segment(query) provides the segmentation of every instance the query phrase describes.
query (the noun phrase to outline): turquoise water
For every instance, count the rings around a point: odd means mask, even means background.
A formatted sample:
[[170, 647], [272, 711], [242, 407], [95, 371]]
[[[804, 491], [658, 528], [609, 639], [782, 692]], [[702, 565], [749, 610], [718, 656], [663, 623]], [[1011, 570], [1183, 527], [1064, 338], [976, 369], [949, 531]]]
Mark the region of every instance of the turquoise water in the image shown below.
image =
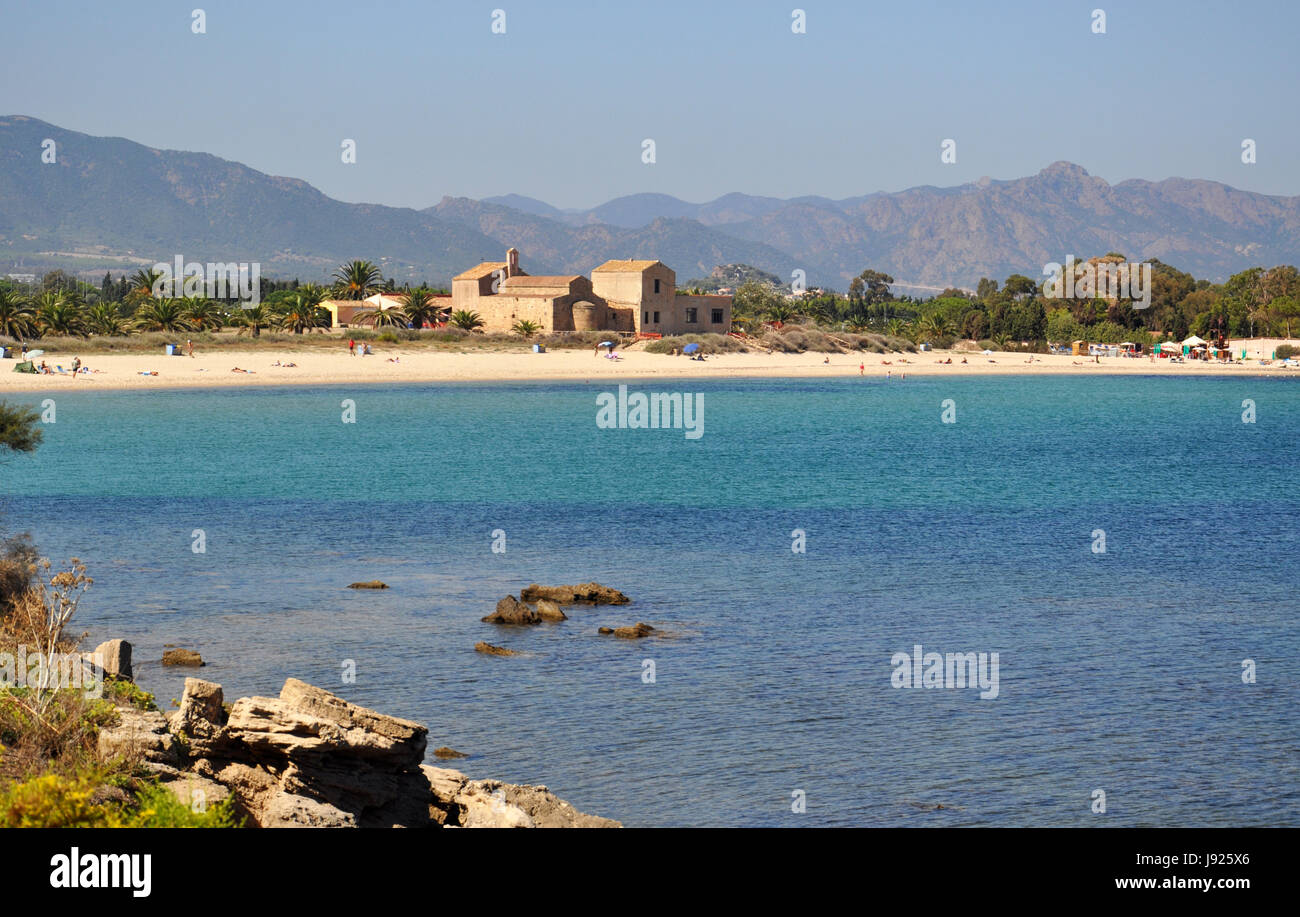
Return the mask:
[[[166, 705], [185, 677], [158, 665], [165, 643], [199, 649], [229, 697], [273, 693], [292, 675], [430, 727], [430, 749], [446, 744], [472, 755], [456, 765], [472, 775], [547, 785], [582, 809], [640, 825], [1299, 825], [1296, 464], [1300, 387], [1287, 379], [1033, 378], [631, 383], [632, 390], [704, 393], [704, 437], [691, 441], [679, 430], [601, 430], [595, 426], [597, 385], [455, 385], [61, 394], [39, 453], [0, 463], [0, 507], [9, 530], [28, 529], [53, 560], [81, 556], [96, 580], [78, 615], [91, 643], [117, 635], [135, 643], [139, 680]], [[511, 630], [480, 623], [499, 598], [527, 584], [594, 580], [623, 589], [635, 602], [623, 608], [576, 608], [564, 623]], [[918, 644], [937, 652], [999, 652], [999, 696], [981, 700], [978, 689], [894, 689], [891, 657]], [[648, 621], [664, 635], [636, 642], [597, 636], [596, 627]], [[494, 659], [473, 652], [480, 639], [526, 654]], [[385, 592], [347, 591], [349, 581], [385, 580]], [[1106, 791], [1106, 815], [1091, 813], [1093, 790]], [[1242, 424], [1242, 400], [1254, 400], [1259, 420]], [[957, 423], [940, 423], [943, 400], [954, 400]], [[1242, 682], [1242, 659], [1255, 660], [1257, 683]], [[355, 401], [356, 424], [341, 423], [343, 399]], [[792, 530], [806, 532], [806, 554], [792, 553]], [[805, 792], [807, 813], [791, 812], [794, 791]], [[506, 553], [492, 553], [495, 529], [506, 532]], [[194, 529], [206, 535], [206, 553], [191, 551]], [[1107, 552], [1091, 550], [1102, 529]]]

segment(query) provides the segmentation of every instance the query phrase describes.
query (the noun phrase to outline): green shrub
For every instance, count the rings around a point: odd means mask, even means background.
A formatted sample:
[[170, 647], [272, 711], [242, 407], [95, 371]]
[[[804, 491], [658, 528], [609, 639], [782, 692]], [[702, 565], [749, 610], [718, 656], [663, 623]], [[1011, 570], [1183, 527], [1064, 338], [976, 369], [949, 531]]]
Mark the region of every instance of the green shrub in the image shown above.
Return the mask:
[[647, 353], [669, 354], [676, 350], [680, 352], [687, 344], [695, 343], [700, 345], [700, 351], [707, 354], [714, 354], [728, 352], [747, 352], [748, 348], [739, 340], [727, 335], [711, 333], [688, 334], [666, 337], [647, 343], [644, 348]]
[[1274, 356], [1278, 359], [1285, 359], [1293, 357], [1300, 353], [1300, 349], [1293, 345], [1285, 344], [1281, 344], [1276, 347]]
[[69, 775], [46, 773], [11, 785], [0, 792], [0, 828], [236, 828], [241, 824], [228, 799], [215, 803], [199, 813], [183, 802], [168, 788], [152, 780], [140, 783], [133, 796], [128, 790], [125, 801], [103, 798], [103, 790], [116, 786], [113, 778], [98, 769], [91, 768]]
[[107, 699], [131, 706], [143, 711], [153, 711], [158, 709], [154, 695], [145, 691], [132, 682], [124, 679], [108, 679], [104, 686], [104, 694]]

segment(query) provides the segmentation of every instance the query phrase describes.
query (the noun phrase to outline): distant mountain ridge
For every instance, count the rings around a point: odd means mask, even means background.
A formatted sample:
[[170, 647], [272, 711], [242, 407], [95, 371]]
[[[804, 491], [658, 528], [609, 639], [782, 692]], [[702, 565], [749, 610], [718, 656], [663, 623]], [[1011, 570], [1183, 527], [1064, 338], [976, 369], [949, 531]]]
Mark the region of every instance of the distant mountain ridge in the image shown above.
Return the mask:
[[[0, 117], [0, 271], [13, 272], [65, 269], [122, 271], [183, 255], [201, 261], [260, 261], [264, 274], [322, 280], [344, 259], [369, 258], [398, 280], [445, 283], [456, 273], [515, 245], [530, 273], [584, 273], [610, 257], [657, 258], [677, 270], [679, 280], [707, 276], [716, 265], [749, 264], [788, 280], [795, 269], [805, 270], [809, 284], [845, 288], [850, 277], [870, 266], [918, 288], [971, 287], [984, 275], [1000, 280], [1012, 273], [1036, 275], [1047, 262], [1119, 250], [1132, 259], [1155, 257], [1204, 278], [1218, 281], [1245, 267], [1300, 262], [1300, 199], [1244, 192], [1216, 182], [1175, 178], [1158, 181], [1131, 180], [1112, 185], [1072, 163], [1056, 162], [1033, 176], [941, 188], [928, 186], [836, 200], [815, 196], [786, 199], [731, 193], [698, 205], [663, 194], [631, 194], [589, 209], [563, 209], [516, 193], [482, 200], [451, 196], [423, 209], [340, 203], [299, 179], [276, 177], [208, 154], [157, 150], [120, 138], [93, 137], [23, 116]], [[44, 139], [56, 142], [56, 162], [41, 162]]]

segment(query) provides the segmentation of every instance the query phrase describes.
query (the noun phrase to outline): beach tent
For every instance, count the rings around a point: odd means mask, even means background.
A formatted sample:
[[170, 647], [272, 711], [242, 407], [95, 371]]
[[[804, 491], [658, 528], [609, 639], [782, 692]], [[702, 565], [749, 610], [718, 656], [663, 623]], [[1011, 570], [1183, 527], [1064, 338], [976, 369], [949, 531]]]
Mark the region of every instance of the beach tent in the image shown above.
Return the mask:
[[682, 352], [686, 354], [694, 353], [700, 349], [700, 344], [692, 342], [687, 344], [682, 348]]
[[1182, 344], [1191, 347], [1195, 347], [1199, 345], [1204, 345], [1208, 343], [1198, 336], [1194, 335], [1182, 341]]

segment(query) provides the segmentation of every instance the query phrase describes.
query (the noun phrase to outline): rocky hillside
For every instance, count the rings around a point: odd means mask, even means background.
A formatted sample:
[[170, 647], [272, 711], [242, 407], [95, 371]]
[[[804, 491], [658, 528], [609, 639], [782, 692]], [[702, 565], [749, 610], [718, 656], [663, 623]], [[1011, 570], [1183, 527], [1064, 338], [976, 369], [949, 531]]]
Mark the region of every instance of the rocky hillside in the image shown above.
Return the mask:
[[[838, 200], [812, 196], [785, 200], [734, 193], [697, 205], [663, 194], [632, 194], [587, 210], [565, 210], [515, 193], [480, 201], [451, 197], [423, 210], [336, 202], [301, 180], [271, 176], [206, 154], [152, 149], [121, 138], [93, 137], [23, 116], [0, 117], [0, 271], [37, 273], [56, 267], [93, 274], [170, 260], [178, 253], [197, 261], [259, 261], [265, 274], [323, 281], [337, 264], [356, 257], [375, 260], [389, 277], [445, 284], [456, 272], [516, 245], [532, 273], [584, 272], [611, 257], [658, 258], [673, 267], [681, 280], [707, 275], [716, 265], [749, 264], [788, 280], [795, 267], [806, 271], [808, 284], [846, 288], [848, 279], [867, 267], [885, 271], [904, 285], [974, 287], [981, 277], [1037, 276], [1047, 262], [1118, 251], [1133, 259], [1155, 257], [1203, 279], [1220, 279], [1248, 267], [1300, 262], [1300, 197], [1279, 197], [1241, 191], [1220, 183], [1176, 178], [1110, 184], [1074, 164], [1058, 162], [1029, 177], [1005, 181], [984, 180], [951, 188], [923, 187]], [[55, 140], [56, 162], [42, 162], [42, 143]]]

